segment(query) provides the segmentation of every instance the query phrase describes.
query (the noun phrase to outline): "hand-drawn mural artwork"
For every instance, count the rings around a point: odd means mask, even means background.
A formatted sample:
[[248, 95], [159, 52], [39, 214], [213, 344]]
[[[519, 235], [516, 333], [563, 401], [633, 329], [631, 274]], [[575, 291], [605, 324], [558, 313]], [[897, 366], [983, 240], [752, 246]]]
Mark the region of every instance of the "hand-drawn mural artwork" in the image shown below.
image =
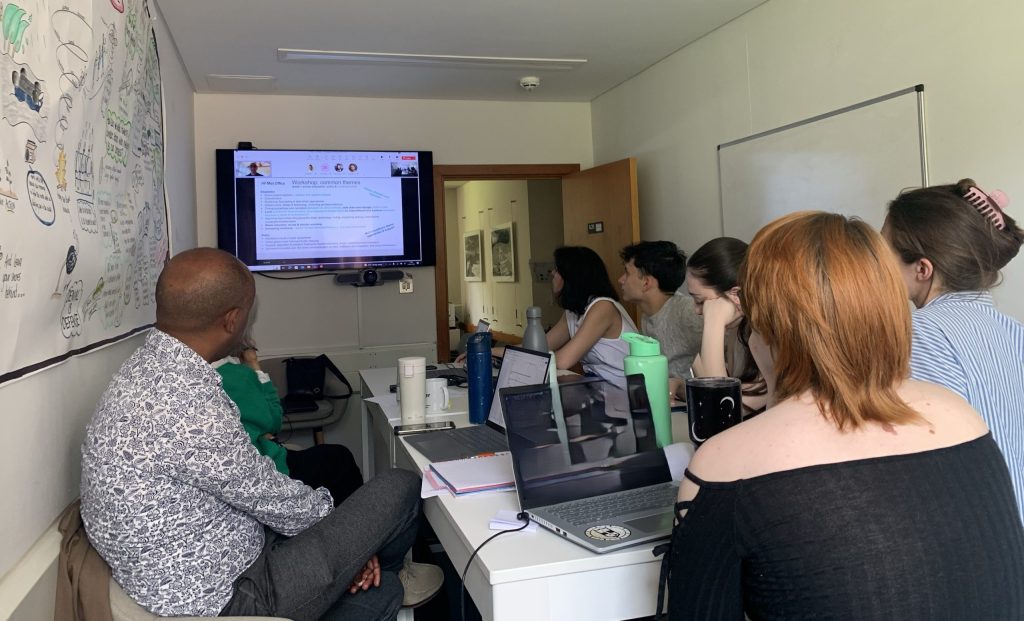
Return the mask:
[[13, 2], [9, 2], [3, 7], [2, 17], [3, 53], [9, 55], [22, 51], [22, 45], [26, 30], [31, 23], [31, 16], [27, 15], [25, 10]]
[[0, 343], [0, 384], [145, 329], [154, 321], [154, 283], [168, 256], [161, 85], [155, 34], [147, 0], [12, 0], [0, 0], [0, 75], [10, 75], [10, 82], [0, 81], [0, 321], [5, 325]]

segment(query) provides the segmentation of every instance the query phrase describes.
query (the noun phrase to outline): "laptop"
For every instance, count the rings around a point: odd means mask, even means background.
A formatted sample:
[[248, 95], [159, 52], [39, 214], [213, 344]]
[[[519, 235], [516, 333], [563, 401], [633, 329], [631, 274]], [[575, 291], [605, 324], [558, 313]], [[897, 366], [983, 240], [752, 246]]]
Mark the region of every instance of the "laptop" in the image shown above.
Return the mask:
[[506, 346], [501, 363], [486, 425], [472, 425], [467, 427], [408, 436], [405, 442], [432, 462], [438, 462], [466, 458], [481, 454], [508, 450], [499, 394], [501, 388], [544, 383], [550, 358], [550, 353], [529, 350], [514, 346]]
[[465, 386], [468, 382], [468, 377], [465, 368], [449, 366], [439, 368], [426, 370], [425, 375], [425, 379], [438, 378], [443, 378], [447, 380], [449, 386]]
[[556, 397], [548, 385], [503, 388], [500, 394], [520, 508], [542, 526], [594, 552], [601, 553], [669, 537], [672, 531], [678, 483], [673, 481], [664, 451], [648, 441], [648, 421], [634, 420], [626, 391], [597, 378], [584, 378], [559, 385]]

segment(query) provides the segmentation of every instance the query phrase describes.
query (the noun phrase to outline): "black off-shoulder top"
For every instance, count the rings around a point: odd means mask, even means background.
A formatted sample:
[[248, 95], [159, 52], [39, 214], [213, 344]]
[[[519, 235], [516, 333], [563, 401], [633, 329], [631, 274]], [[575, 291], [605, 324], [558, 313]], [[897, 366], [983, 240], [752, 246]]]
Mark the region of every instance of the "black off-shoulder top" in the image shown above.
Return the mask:
[[686, 475], [701, 488], [694, 500], [677, 504], [677, 511], [688, 510], [676, 527], [663, 563], [663, 580], [667, 580], [669, 618], [673, 620], [741, 620], [803, 619], [932, 621], [941, 620], [1024, 620], [1024, 534], [1005, 461], [990, 434], [952, 447], [910, 454], [805, 467], [732, 482], [704, 482], [687, 471]]

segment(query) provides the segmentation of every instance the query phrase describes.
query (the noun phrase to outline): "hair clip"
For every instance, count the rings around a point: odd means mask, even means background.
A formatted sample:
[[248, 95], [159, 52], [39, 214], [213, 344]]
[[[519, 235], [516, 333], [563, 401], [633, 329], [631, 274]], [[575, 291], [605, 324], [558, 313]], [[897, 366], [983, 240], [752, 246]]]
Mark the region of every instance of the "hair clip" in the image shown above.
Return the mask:
[[1003, 216], [1003, 210], [1009, 203], [1009, 199], [1005, 193], [999, 190], [994, 191], [989, 195], [976, 186], [972, 186], [962, 198], [969, 203], [984, 217], [990, 221], [996, 229], [1001, 230], [1005, 229], [1005, 224]]

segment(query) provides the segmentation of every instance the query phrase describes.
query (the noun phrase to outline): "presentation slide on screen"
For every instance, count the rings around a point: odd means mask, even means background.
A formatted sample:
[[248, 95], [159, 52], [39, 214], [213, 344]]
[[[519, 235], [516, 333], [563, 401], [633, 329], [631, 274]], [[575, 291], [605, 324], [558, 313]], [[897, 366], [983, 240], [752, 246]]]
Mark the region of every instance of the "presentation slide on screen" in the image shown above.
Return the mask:
[[303, 178], [262, 177], [255, 180], [256, 255], [259, 261], [287, 260], [314, 257], [351, 257], [400, 255], [404, 253], [403, 239], [401, 179], [391, 177], [327, 178], [321, 177]]

